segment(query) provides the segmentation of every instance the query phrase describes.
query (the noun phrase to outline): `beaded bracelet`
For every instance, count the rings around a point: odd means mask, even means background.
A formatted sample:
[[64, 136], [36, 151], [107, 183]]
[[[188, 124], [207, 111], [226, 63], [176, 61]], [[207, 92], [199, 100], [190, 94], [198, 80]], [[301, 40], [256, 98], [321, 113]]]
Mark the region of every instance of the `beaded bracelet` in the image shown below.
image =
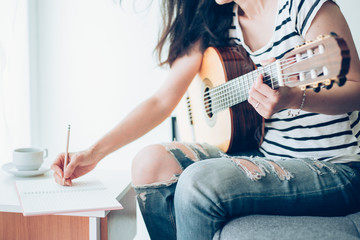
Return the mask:
[[294, 114], [294, 112], [293, 114], [290, 109], [288, 112], [288, 116], [295, 117], [299, 115], [304, 106], [305, 101], [306, 97], [306, 89], [303, 90], [303, 95], [299, 110], [298, 111], [298, 112]]

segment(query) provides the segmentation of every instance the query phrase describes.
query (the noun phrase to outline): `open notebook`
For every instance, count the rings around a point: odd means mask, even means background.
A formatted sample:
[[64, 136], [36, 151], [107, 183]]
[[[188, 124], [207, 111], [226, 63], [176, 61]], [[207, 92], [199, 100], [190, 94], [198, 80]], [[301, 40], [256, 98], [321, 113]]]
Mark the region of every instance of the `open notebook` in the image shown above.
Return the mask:
[[96, 179], [77, 180], [73, 182], [73, 186], [69, 187], [62, 186], [54, 182], [53, 178], [43, 180], [28, 180], [16, 181], [15, 183], [19, 199], [23, 212], [23, 216], [39, 215], [63, 213], [82, 212], [102, 210], [113, 210], [122, 209], [121, 204], [117, 201], [115, 197], [101, 182]]

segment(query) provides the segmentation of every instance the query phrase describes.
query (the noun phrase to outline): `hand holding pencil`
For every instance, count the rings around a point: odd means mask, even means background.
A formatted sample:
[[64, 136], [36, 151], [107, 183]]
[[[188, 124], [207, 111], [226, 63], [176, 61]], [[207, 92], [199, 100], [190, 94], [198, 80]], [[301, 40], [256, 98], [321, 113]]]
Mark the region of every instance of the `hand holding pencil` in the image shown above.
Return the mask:
[[72, 186], [72, 180], [81, 176], [89, 172], [94, 169], [97, 164], [99, 160], [94, 157], [91, 149], [74, 153], [68, 153], [69, 148], [70, 130], [70, 125], [68, 125], [68, 130], [67, 137], [66, 148], [65, 152], [59, 155], [51, 166], [51, 168], [54, 172], [54, 178], [57, 183], [64, 186]]

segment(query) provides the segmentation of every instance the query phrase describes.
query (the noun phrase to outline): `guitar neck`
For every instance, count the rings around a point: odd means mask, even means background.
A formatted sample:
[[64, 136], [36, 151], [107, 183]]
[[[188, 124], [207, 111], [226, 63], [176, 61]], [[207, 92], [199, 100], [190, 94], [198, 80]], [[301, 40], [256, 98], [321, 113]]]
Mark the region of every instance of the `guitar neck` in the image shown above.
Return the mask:
[[204, 99], [211, 99], [208, 104], [211, 105], [212, 111], [215, 113], [220, 111], [231, 107], [239, 103], [243, 102], [247, 100], [249, 96], [249, 91], [252, 85], [256, 80], [261, 73], [263, 76], [263, 82], [273, 89], [279, 88], [279, 82], [276, 61], [270, 64], [263, 67], [260, 67], [255, 70], [243, 75], [233, 79], [219, 86], [213, 88], [206, 92], [205, 91]]

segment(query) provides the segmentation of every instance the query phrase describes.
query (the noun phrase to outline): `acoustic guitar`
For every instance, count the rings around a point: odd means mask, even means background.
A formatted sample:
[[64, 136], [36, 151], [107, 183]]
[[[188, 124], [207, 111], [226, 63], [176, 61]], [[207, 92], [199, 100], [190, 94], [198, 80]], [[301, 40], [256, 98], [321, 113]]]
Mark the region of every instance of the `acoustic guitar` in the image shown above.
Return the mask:
[[240, 46], [222, 47], [209, 47], [204, 53], [201, 69], [189, 87], [177, 110], [177, 121], [178, 133], [181, 141], [188, 141], [205, 142], [217, 146], [222, 150], [229, 153], [252, 149], [258, 146], [258, 142], [254, 138], [255, 132], [262, 123], [262, 118], [247, 101], [250, 88], [260, 73], [264, 76], [264, 83], [274, 89], [284, 86], [293, 87], [299, 87], [304, 90], [310, 88], [317, 92], [322, 88], [330, 89], [335, 82], [340, 86], [345, 83], [350, 61], [350, 55], [345, 41], [334, 34], [326, 36], [320, 36], [315, 40], [296, 47], [290, 52], [285, 54], [283, 58], [263, 67], [256, 68], [244, 48]]

